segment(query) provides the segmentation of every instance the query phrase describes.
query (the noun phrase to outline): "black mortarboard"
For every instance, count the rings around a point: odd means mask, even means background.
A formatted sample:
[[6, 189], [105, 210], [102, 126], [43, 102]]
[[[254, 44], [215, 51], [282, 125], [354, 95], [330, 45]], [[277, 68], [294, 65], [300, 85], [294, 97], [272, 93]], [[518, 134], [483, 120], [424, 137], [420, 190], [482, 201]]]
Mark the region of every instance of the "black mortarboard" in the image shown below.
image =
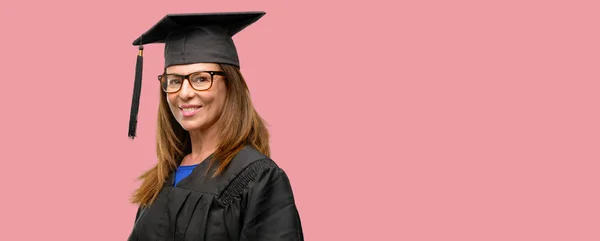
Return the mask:
[[229, 64], [240, 67], [238, 55], [232, 37], [239, 32], [262, 17], [266, 12], [222, 12], [216, 13], [171, 14], [164, 17], [157, 23], [133, 42], [134, 46], [139, 46], [139, 53], [137, 57], [134, 88], [129, 127], [129, 137], [133, 139], [136, 133], [137, 117], [141, 88], [143, 57], [143, 45], [153, 43], [165, 43], [164, 56], [165, 61], [164, 67], [175, 65], [205, 62], [206, 63], [220, 63]]

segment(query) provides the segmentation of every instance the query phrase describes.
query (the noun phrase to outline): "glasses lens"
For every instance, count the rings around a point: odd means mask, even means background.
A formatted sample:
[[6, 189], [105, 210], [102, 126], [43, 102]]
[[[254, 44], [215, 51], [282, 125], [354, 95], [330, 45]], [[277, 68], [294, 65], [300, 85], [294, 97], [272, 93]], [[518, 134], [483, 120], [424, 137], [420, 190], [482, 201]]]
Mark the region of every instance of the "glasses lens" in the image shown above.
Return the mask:
[[211, 76], [209, 73], [203, 72], [198, 72], [200, 73], [195, 73], [191, 75], [189, 80], [193, 87], [197, 90], [205, 90], [211, 87]]
[[174, 75], [163, 75], [161, 81], [161, 86], [165, 92], [172, 92], [176, 91], [181, 87], [183, 80], [181, 77]]

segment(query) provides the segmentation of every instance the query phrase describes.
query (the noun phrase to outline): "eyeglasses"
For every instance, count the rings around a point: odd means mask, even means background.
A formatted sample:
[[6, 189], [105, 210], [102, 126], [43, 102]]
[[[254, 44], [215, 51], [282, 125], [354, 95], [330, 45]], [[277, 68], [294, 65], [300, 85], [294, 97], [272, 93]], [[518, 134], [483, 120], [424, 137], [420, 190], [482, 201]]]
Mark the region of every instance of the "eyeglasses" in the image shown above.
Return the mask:
[[167, 74], [163, 74], [158, 76], [162, 90], [167, 93], [172, 93], [176, 92], [180, 90], [185, 79], [188, 79], [193, 89], [200, 91], [208, 90], [212, 86], [213, 80], [213, 76], [216, 75], [226, 76], [224, 72], [220, 71], [199, 71], [187, 75]]

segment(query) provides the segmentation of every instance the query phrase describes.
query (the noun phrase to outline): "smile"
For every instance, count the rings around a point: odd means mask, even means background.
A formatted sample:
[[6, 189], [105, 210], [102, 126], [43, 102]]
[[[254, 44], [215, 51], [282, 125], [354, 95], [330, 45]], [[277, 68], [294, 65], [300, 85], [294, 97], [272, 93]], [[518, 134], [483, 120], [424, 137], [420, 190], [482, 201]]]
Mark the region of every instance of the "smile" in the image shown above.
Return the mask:
[[180, 106], [179, 109], [180, 109], [183, 116], [185, 117], [189, 117], [195, 115], [201, 108], [201, 106]]

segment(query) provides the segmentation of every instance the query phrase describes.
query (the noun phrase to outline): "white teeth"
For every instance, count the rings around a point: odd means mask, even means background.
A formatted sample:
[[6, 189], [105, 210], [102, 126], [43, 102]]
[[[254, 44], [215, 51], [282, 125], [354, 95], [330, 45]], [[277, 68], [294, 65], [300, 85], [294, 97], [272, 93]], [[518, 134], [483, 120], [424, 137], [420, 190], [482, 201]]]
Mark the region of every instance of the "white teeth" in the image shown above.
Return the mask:
[[192, 112], [198, 109], [199, 108], [183, 108], [184, 111], [188, 112]]

